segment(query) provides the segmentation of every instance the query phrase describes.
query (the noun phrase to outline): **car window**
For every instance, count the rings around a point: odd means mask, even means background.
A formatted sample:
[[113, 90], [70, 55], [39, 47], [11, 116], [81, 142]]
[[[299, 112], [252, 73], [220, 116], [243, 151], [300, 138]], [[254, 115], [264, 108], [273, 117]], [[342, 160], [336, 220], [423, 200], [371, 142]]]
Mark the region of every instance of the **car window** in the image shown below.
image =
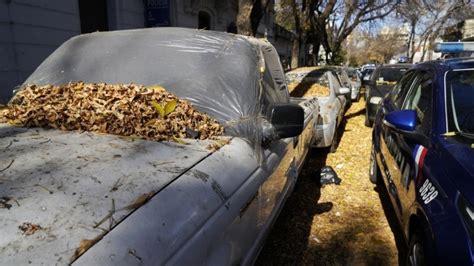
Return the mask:
[[409, 68], [383, 68], [378, 72], [378, 76], [376, 77], [377, 81], [390, 82], [397, 82], [401, 77], [407, 70]]
[[421, 72], [416, 75], [416, 78], [407, 95], [403, 103], [402, 109], [407, 110], [415, 110], [417, 114], [417, 130], [418, 130], [428, 136], [431, 128], [432, 101], [432, 84], [433, 82], [432, 75], [426, 72]]
[[336, 80], [338, 81], [335, 84], [336, 87], [334, 88], [337, 90], [345, 84], [344, 80], [340, 73], [339, 73], [335, 71], [331, 71], [332, 75], [331, 76]]
[[341, 84], [343, 84], [340, 79], [335, 73], [331, 73], [331, 75], [329, 75], [332, 80], [332, 86], [333, 86], [335, 91], [339, 91], [339, 90], [343, 85]]
[[354, 70], [350, 70], [349, 72], [348, 70], [348, 75], [351, 80], [353, 81], [357, 81], [359, 78], [359, 77], [356, 71]]
[[346, 71], [345, 70], [341, 70], [338, 74], [338, 76], [340, 79], [340, 83], [346, 87], [350, 87], [350, 79]]
[[328, 74], [328, 72], [317, 70], [307, 73], [301, 78], [302, 75], [299, 75], [300, 78], [295, 78], [295, 75], [287, 75], [287, 79], [290, 81], [288, 85], [288, 90], [290, 91], [290, 95], [294, 97], [301, 97], [305, 96], [307, 97], [312, 96], [321, 97], [330, 96], [330, 84]]
[[392, 101], [397, 108], [400, 109], [403, 102], [404, 96], [406, 95], [410, 88], [416, 75], [413, 71], [405, 74], [401, 79], [394, 87], [390, 92], [391, 96], [390, 96]]
[[463, 70], [459, 71], [450, 71], [446, 76], [446, 81], [448, 124], [448, 131], [453, 131], [472, 134], [474, 133], [474, 70]]

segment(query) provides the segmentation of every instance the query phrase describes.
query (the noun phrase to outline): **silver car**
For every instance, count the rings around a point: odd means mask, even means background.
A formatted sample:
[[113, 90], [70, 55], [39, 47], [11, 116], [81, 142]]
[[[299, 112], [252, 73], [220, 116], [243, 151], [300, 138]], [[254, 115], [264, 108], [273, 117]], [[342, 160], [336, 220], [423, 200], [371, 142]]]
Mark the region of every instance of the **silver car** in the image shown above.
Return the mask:
[[339, 136], [338, 128], [342, 121], [343, 121], [347, 99], [345, 95], [350, 94], [350, 89], [342, 86], [334, 71], [325, 67], [306, 67], [296, 69], [287, 73], [286, 76], [291, 96], [312, 98], [317, 97], [319, 105], [319, 115], [316, 128], [314, 147], [330, 147], [330, 152], [335, 152], [338, 144]]
[[361, 80], [359, 75], [356, 69], [350, 68], [349, 68], [347, 73], [350, 79], [351, 85], [351, 98], [352, 100], [357, 102], [360, 98]]
[[0, 123], [0, 212], [2, 231], [0, 239], [0, 265], [49, 265], [60, 264], [91, 265], [248, 265], [254, 262], [271, 227], [292, 190], [312, 141], [317, 114], [317, 101], [305, 100], [297, 104], [291, 103], [278, 55], [273, 46], [265, 41], [227, 33], [176, 28], [155, 28], [134, 30], [93, 33], [75, 37], [66, 42], [44, 61], [25, 82], [31, 84], [60, 84], [81, 80], [88, 83], [159, 84], [180, 98], [190, 101], [195, 108], [210, 115], [225, 126], [225, 136], [215, 140], [184, 139], [180, 142], [160, 142], [109, 135], [35, 128], [22, 128]]

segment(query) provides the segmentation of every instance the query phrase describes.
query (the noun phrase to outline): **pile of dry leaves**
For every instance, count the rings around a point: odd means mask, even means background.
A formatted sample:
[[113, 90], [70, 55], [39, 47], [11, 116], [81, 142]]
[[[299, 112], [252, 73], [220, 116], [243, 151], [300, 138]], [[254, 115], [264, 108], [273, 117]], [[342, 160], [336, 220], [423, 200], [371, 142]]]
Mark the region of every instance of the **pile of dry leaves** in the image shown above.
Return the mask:
[[296, 97], [325, 97], [330, 95], [330, 90], [328, 87], [312, 82], [303, 82], [299, 83], [297, 82], [293, 82], [288, 85], [288, 89], [290, 93], [291, 96]]
[[18, 126], [55, 128], [63, 130], [74, 130], [89, 131], [126, 136], [131, 136], [158, 141], [183, 138], [208, 139], [224, 134], [224, 128], [214, 119], [205, 114], [195, 110], [189, 102], [178, 98], [160, 86], [145, 87], [141, 85], [129, 84], [120, 84], [90, 83], [77, 82], [58, 86], [48, 85], [43, 86], [29, 85], [15, 95], [6, 108], [0, 109], [0, 122], [6, 122]]

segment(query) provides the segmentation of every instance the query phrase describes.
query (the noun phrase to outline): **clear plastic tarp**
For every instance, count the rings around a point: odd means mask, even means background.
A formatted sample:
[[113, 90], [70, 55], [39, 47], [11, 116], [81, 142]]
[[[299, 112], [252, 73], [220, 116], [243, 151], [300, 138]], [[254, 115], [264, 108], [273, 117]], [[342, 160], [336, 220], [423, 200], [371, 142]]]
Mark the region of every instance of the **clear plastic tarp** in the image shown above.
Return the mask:
[[255, 123], [256, 119], [261, 113], [260, 106], [262, 79], [260, 70], [262, 66], [262, 56], [258, 45], [246, 37], [227, 33], [178, 28], [155, 28], [123, 31], [101, 32], [77, 36], [66, 42], [47, 58], [25, 82], [25, 84], [45, 85], [50, 84], [55, 85], [78, 81], [89, 83], [105, 82], [110, 84], [129, 83], [148, 85], [158, 84], [179, 97], [188, 100], [200, 111], [207, 113], [225, 125], [227, 135], [235, 135], [255, 139], [261, 130]]

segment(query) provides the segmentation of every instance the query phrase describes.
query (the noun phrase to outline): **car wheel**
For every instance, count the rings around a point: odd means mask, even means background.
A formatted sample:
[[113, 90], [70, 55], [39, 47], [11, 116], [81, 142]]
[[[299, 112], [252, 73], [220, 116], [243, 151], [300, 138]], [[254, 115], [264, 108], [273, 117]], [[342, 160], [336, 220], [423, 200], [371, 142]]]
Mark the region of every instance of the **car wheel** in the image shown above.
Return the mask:
[[412, 235], [407, 256], [406, 265], [416, 266], [425, 265], [426, 265], [425, 256], [426, 252], [425, 251], [426, 249], [425, 240], [421, 231], [417, 231]]
[[374, 145], [372, 145], [371, 154], [370, 153], [369, 172], [369, 177], [370, 181], [374, 184], [378, 184], [376, 183], [379, 182], [380, 172], [380, 170], [378, 166], [376, 161], [375, 154]]

